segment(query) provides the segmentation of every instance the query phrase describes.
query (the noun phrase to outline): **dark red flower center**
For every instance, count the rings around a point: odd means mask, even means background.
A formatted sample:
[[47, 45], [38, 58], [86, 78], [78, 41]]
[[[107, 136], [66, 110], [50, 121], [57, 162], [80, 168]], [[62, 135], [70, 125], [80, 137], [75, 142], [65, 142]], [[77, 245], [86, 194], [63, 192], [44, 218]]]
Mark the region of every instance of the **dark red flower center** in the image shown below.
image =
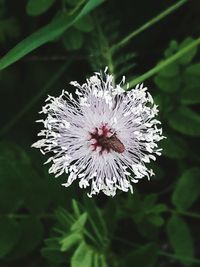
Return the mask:
[[107, 125], [102, 125], [101, 127], [93, 129], [90, 133], [89, 131], [91, 144], [90, 146], [93, 151], [97, 151], [102, 154], [103, 153], [107, 153], [111, 151], [112, 150], [119, 153], [123, 153], [125, 151], [125, 147], [124, 145], [117, 136], [117, 134], [116, 133], [112, 133], [110, 129], [109, 129]]

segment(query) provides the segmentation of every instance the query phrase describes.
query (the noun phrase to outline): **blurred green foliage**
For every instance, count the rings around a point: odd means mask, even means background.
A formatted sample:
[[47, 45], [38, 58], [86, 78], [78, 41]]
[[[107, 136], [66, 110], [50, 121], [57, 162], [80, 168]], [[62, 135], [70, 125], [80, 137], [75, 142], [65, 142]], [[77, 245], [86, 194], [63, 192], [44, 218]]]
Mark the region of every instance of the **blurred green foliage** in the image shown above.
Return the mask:
[[[5, 267], [21, 266], [32, 267], [60, 267], [64, 266], [79, 267], [115, 267], [200, 266], [200, 232], [199, 228], [200, 214], [199, 207], [200, 185], [200, 156], [199, 152], [200, 120], [199, 110], [200, 98], [200, 55], [198, 47], [200, 43], [199, 30], [200, 4], [196, 1], [181, 0], [170, 7], [158, 1], [134, 1], [134, 11], [132, 0], [125, 4], [117, 1], [88, 0], [34, 0], [10, 1], [0, 0], [0, 104], [1, 114], [0, 149], [0, 266]], [[166, 138], [159, 144], [163, 149], [163, 156], [156, 162], [150, 163], [156, 175], [150, 182], [142, 181], [134, 188], [134, 194], [119, 194], [114, 198], [107, 198], [101, 195], [92, 199], [88, 198], [85, 192], [80, 190], [76, 184], [67, 189], [60, 186], [66, 179], [65, 175], [56, 179], [48, 174], [47, 167], [42, 165], [44, 158], [29, 147], [36, 139], [37, 127], [34, 122], [37, 118], [46, 94], [59, 95], [64, 85], [71, 80], [83, 80], [93, 71], [99, 71], [107, 66], [117, 81], [125, 74], [130, 84], [135, 84], [138, 80], [147, 84], [160, 110], [159, 114]]]

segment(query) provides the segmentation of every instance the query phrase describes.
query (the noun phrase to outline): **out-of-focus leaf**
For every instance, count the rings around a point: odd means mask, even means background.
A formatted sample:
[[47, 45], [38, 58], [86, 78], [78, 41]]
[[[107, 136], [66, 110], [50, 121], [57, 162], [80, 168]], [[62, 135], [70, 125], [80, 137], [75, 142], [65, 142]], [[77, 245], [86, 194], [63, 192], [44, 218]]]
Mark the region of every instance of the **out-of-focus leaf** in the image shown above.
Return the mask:
[[178, 181], [172, 196], [172, 203], [175, 205], [177, 209], [182, 210], [186, 210], [191, 207], [193, 203], [197, 200], [200, 195], [200, 168], [196, 167], [195, 167], [185, 171], [181, 176]]
[[66, 49], [70, 51], [77, 50], [81, 48], [83, 44], [84, 38], [83, 40], [83, 36], [81, 32], [75, 29], [69, 29], [64, 35], [62, 39], [63, 44]]
[[[196, 54], [198, 49], [198, 47], [194, 47], [193, 49], [189, 49], [191, 50], [189, 51], [183, 56], [178, 60], [179, 63], [184, 65], [190, 63]], [[183, 49], [184, 47], [188, 45], [194, 41], [194, 39], [190, 37], [186, 38], [179, 46], [179, 50]]]
[[157, 214], [164, 212], [167, 210], [167, 206], [164, 204], [158, 204], [154, 206], [153, 205], [152, 211]]
[[105, 256], [103, 254], [99, 254], [99, 257], [100, 263], [99, 267], [108, 267], [108, 264], [107, 264]]
[[19, 240], [21, 232], [20, 230], [21, 230], [18, 224], [13, 220], [9, 218], [0, 218], [0, 259], [7, 255], [13, 248]]
[[0, 145], [0, 191], [1, 199], [5, 199], [7, 201], [0, 201], [0, 211], [7, 213], [12, 212], [19, 208], [22, 204], [24, 200], [24, 177], [30, 169], [30, 160], [26, 153], [19, 147], [15, 145], [10, 143], [2, 142]]
[[178, 75], [179, 71], [179, 65], [175, 62], [165, 67], [161, 70], [159, 72], [159, 76], [167, 78], [170, 78]]
[[66, 253], [61, 252], [60, 248], [59, 239], [57, 238], [47, 238], [49, 239], [45, 240], [46, 247], [41, 249], [41, 253], [43, 257], [47, 259], [49, 261], [53, 263], [52, 267], [53, 266], [55, 265], [58, 266], [55, 264], [59, 264], [63, 262], [66, 262]]
[[151, 213], [153, 214], [149, 214], [148, 217], [148, 221], [152, 223], [154, 225], [158, 227], [162, 226], [164, 223], [165, 222], [163, 218], [158, 214]]
[[154, 81], [157, 86], [163, 91], [167, 93], [172, 93], [176, 91], [180, 88], [181, 82], [181, 78], [179, 76], [171, 77], [166, 77], [158, 75], [158, 76], [155, 77]]
[[27, 3], [26, 7], [26, 11], [28, 15], [32, 16], [36, 16], [41, 14], [45, 12], [52, 6], [55, 1], [56, 0], [29, 0]]
[[142, 266], [148, 267], [152, 267], [156, 266], [156, 264], [158, 257], [158, 248], [156, 244], [154, 243], [149, 243], [149, 244], [142, 246], [139, 248], [135, 249], [132, 251], [123, 259], [122, 264], [123, 267], [131, 266], [138, 267], [144, 267]]
[[194, 63], [196, 64], [189, 65], [185, 70], [183, 73], [184, 77], [183, 76], [184, 80], [185, 87], [189, 89], [190, 88], [195, 88], [195, 87], [199, 88], [200, 80], [200, 63]]
[[27, 54], [44, 44], [50, 41], [64, 33], [67, 29], [80, 19], [86, 15], [103, 2], [103, 0], [88, 0], [81, 10], [79, 10], [75, 13], [69, 17], [65, 14], [56, 19], [52, 22], [35, 32], [29, 36], [19, 43], [12, 49], [2, 58], [0, 60], [0, 70], [3, 69], [12, 64]]
[[169, 45], [169, 47], [165, 50], [164, 54], [166, 58], [170, 57], [171, 56], [176, 52], [177, 52], [178, 46], [178, 44], [176, 40], [172, 40]]
[[184, 73], [184, 79], [185, 85], [183, 89], [182, 91], [181, 89], [181, 94], [180, 99], [181, 103], [188, 105], [191, 104], [195, 104], [200, 103], [200, 92], [199, 88], [200, 80], [200, 63], [195, 63], [186, 68], [185, 72]]
[[188, 259], [192, 259], [194, 256], [194, 248], [193, 239], [191, 235], [190, 230], [188, 226], [183, 219], [175, 215], [173, 215], [169, 220], [167, 226], [167, 233], [171, 246], [173, 249], [176, 255], [184, 265], [190, 266], [192, 262]]
[[12, 18], [7, 18], [2, 20], [1, 18], [0, 21], [0, 43], [7, 41], [8, 38], [13, 38], [18, 37], [20, 30], [19, 31], [18, 21], [14, 18], [10, 17]]
[[82, 230], [86, 222], [87, 218], [87, 214], [86, 212], [81, 215], [80, 216], [71, 227], [71, 231], [78, 231]]
[[176, 109], [173, 113], [169, 115], [168, 120], [170, 126], [177, 131], [183, 134], [185, 134], [191, 136], [200, 136], [200, 115], [199, 115], [187, 107], [182, 106]]
[[71, 260], [71, 267], [94, 267], [92, 266], [93, 260], [93, 252], [83, 241], [78, 247], [74, 253]]
[[181, 92], [180, 102], [185, 105], [197, 104], [200, 103], [200, 90], [198, 86], [194, 87], [188, 87], [184, 88]]
[[[88, 219], [91, 223], [91, 224], [95, 225], [95, 228], [97, 228], [99, 233], [101, 233], [101, 237], [104, 238], [107, 236], [107, 229], [101, 213], [100, 211], [93, 200], [92, 199], [87, 197], [87, 198], [84, 199], [85, 207], [88, 213]], [[94, 231], [94, 228], [93, 229]]]
[[61, 247], [61, 251], [66, 251], [68, 250], [73, 246], [82, 240], [82, 235], [79, 233], [73, 233], [69, 235], [60, 240]]
[[175, 159], [179, 159], [183, 158], [187, 156], [187, 145], [184, 141], [184, 140], [179, 137], [170, 135], [164, 135], [168, 138], [162, 140], [161, 142], [161, 146], [163, 150], [162, 153], [162, 154], [170, 158]]
[[186, 75], [190, 75], [199, 76], [200, 74], [200, 63], [196, 63], [194, 64], [193, 64], [186, 68], [185, 73]]
[[56, 212], [56, 217], [61, 226], [65, 231], [69, 230], [68, 231], [70, 230], [69, 225], [70, 227], [73, 222], [73, 218], [71, 218], [71, 217], [67, 210], [63, 209], [64, 208], [59, 208]]
[[88, 15], [84, 17], [75, 23], [74, 26], [75, 28], [83, 32], [89, 32], [93, 30], [94, 26], [92, 18], [90, 15]]
[[43, 226], [40, 221], [39, 219], [33, 217], [30, 217], [20, 220], [21, 236], [19, 240], [15, 246], [12, 250], [10, 255], [9, 258], [14, 259], [19, 259], [24, 257], [31, 253], [32, 251], [36, 249], [42, 240], [43, 236], [43, 230], [44, 232]]

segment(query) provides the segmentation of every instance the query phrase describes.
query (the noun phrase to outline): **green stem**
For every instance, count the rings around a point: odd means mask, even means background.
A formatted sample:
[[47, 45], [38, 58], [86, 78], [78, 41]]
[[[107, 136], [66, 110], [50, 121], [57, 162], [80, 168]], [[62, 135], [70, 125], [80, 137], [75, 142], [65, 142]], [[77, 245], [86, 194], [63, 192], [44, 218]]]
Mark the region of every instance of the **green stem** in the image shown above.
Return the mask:
[[131, 39], [139, 34], [153, 25], [157, 22], [164, 18], [171, 13], [187, 2], [189, 0], [181, 0], [167, 9], [152, 19], [150, 20], [139, 28], [131, 33], [123, 39], [118, 43], [114, 45], [112, 49], [115, 50], [116, 50], [128, 43]]
[[159, 255], [175, 259], [176, 260], [184, 260], [192, 263], [193, 264], [200, 264], [200, 260], [196, 258], [190, 258], [181, 256], [180, 258], [180, 256], [169, 253], [163, 251], [159, 251], [158, 255], [159, 253]]
[[174, 62], [184, 55], [189, 51], [194, 48], [200, 44], [200, 37], [199, 37], [188, 45], [186, 46], [175, 54], [164, 61], [158, 65], [157, 65], [153, 68], [148, 71], [142, 75], [138, 77], [129, 83], [129, 86], [132, 87], [133, 87], [138, 84], [144, 81], [157, 73], [162, 69], [170, 64]]
[[57, 82], [62, 75], [66, 69], [71, 63], [71, 60], [67, 60], [69, 61], [63, 65], [56, 73], [47, 83], [42, 90], [40, 90], [38, 94], [37, 94], [13, 117], [12, 120], [9, 121], [0, 131], [0, 136], [2, 136], [6, 134], [24, 115], [30, 110], [45, 93]]
[[169, 209], [168, 212], [179, 215], [189, 217], [196, 219], [200, 219], [200, 214], [192, 212], [185, 211], [181, 211], [177, 210]]

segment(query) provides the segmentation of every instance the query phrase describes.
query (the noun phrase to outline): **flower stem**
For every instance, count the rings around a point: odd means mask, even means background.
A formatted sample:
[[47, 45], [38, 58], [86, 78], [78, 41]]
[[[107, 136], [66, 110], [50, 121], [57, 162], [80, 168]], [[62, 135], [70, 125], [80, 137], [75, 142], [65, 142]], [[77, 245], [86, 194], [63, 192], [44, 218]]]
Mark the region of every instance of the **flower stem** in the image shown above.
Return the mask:
[[124, 38], [119, 42], [112, 47], [112, 50], [116, 50], [125, 45], [134, 37], [136, 36], [153, 25], [157, 22], [164, 18], [171, 13], [180, 7], [188, 1], [189, 0], [180, 0], [175, 4], [170, 7], [155, 17], [147, 22], [136, 30], [134, 31]]
[[174, 62], [180, 58], [192, 49], [199, 45], [200, 45], [200, 37], [199, 37], [188, 45], [183, 48], [175, 54], [171, 56], [167, 59], [158, 65], [157, 65], [142, 75], [138, 77], [130, 82], [129, 81], [129, 86], [132, 87], [133, 87], [138, 84], [149, 78], [157, 73], [162, 69], [170, 64]]

